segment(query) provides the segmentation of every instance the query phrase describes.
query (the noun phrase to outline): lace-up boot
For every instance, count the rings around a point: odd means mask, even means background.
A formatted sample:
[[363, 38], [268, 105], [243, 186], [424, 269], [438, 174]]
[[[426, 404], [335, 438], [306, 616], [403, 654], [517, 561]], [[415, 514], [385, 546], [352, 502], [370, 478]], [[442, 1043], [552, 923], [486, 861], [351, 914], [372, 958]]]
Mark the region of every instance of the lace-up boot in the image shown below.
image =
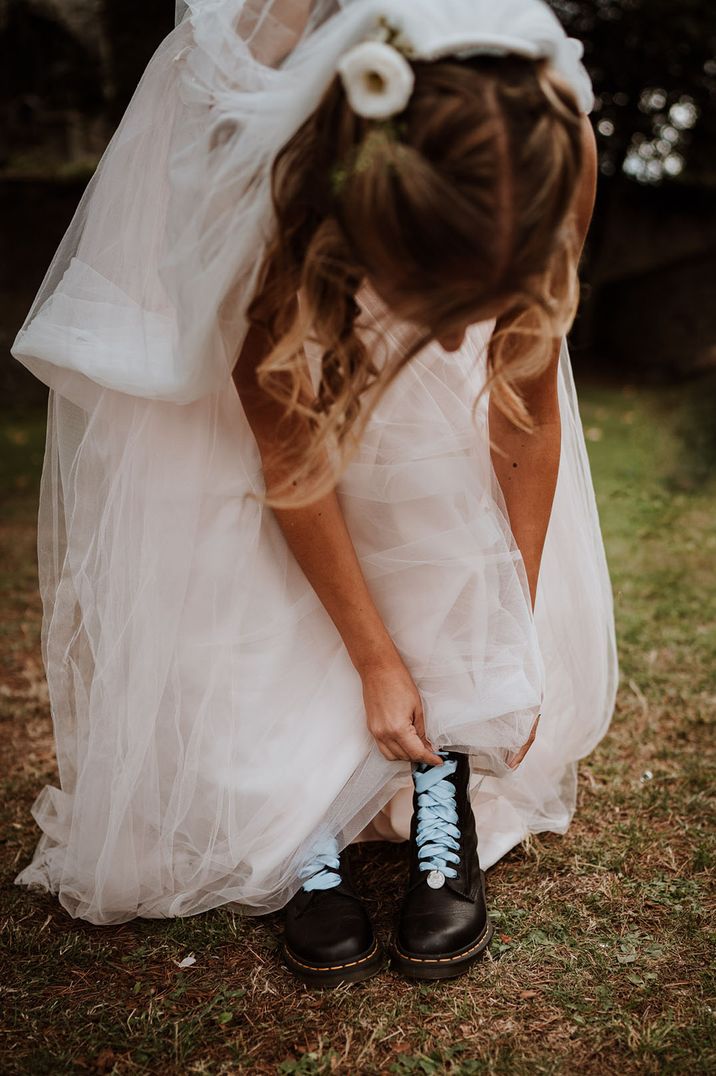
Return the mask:
[[332, 986], [368, 978], [380, 971], [385, 962], [385, 955], [376, 938], [366, 909], [354, 888], [346, 850], [339, 853], [335, 840], [331, 837], [317, 845], [311, 858], [300, 871], [303, 884], [285, 908], [284, 958], [288, 968], [307, 983], [316, 986]]
[[452, 978], [461, 975], [489, 944], [493, 931], [486, 905], [484, 872], [480, 870], [474, 814], [469, 797], [469, 758], [464, 754], [441, 750], [439, 754], [446, 760], [442, 766], [417, 764], [413, 768], [414, 789], [410, 841], [410, 870], [408, 886], [401, 908], [394, 955], [395, 966], [406, 975], [422, 979]]

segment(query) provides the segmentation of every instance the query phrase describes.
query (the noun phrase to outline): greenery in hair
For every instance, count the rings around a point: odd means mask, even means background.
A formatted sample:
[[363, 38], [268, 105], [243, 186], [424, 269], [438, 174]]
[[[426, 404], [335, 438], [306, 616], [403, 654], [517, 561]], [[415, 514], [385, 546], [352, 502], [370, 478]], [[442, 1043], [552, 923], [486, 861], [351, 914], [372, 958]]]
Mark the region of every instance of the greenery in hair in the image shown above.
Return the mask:
[[335, 196], [339, 196], [349, 178], [353, 175], [362, 173], [368, 170], [385, 155], [386, 144], [394, 147], [394, 152], [387, 161], [387, 166], [393, 169], [400, 152], [401, 140], [407, 135], [407, 126], [405, 122], [391, 118], [380, 121], [373, 121], [363, 138], [352, 150], [347, 161], [337, 163], [332, 169], [330, 175], [331, 190]]

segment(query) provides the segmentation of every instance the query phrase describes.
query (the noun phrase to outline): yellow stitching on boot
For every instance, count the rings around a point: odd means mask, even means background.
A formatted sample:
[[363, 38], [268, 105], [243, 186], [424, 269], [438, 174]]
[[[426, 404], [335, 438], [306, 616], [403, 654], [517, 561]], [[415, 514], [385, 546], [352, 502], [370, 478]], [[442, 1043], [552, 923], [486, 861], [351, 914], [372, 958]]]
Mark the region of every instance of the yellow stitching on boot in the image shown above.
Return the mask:
[[352, 960], [347, 964], [330, 964], [326, 965], [312, 964], [305, 964], [295, 958], [290, 949], [286, 947], [286, 953], [296, 965], [297, 963], [299, 967], [307, 967], [309, 972], [341, 972], [344, 967], [355, 967], [356, 964], [363, 964], [378, 952], [378, 943], [376, 942], [374, 946], [367, 955], [359, 960]]
[[411, 956], [401, 951], [396, 944], [396, 950], [402, 959], [414, 962], [427, 963], [446, 963], [461, 959], [473, 952], [481, 943], [485, 933], [487, 932], [491, 924], [488, 920], [483, 931], [478, 940], [471, 948], [449, 957], [426, 957], [424, 958]]

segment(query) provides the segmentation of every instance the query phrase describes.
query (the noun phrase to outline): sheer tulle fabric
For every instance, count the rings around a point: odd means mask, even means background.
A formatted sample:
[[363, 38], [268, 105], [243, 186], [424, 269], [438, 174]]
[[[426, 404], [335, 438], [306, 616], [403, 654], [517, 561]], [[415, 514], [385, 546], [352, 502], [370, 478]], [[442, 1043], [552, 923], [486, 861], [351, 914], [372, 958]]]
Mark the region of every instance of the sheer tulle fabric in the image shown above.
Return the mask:
[[[297, 869], [316, 837], [330, 831], [342, 844], [371, 837], [405, 838], [409, 821], [410, 765], [383, 760], [366, 728], [361, 683], [337, 631], [289, 550], [272, 512], [246, 496], [264, 489], [259, 453], [232, 380], [218, 375], [240, 323], [223, 321], [214, 301], [232, 274], [212, 263], [212, 235], [222, 262], [224, 242], [188, 215], [191, 171], [175, 170], [177, 145], [192, 146], [192, 113], [176, 83], [187, 42], [203, 34], [216, 46], [216, 24], [233, 4], [199, 4], [157, 52], [62, 245], [14, 347], [14, 354], [49, 385], [48, 430], [38, 521], [39, 574], [44, 610], [42, 641], [58, 755], [60, 786], [43, 788], [32, 811], [43, 832], [32, 860], [15, 881], [54, 892], [70, 914], [98, 923], [191, 914], [234, 902], [253, 914], [276, 910], [298, 889]], [[559, 389], [563, 436], [559, 483], [544, 556], [535, 616], [490, 459], [485, 399], [469, 414], [484, 377], [484, 351], [492, 325], [474, 325], [457, 354], [430, 345], [403, 371], [373, 414], [338, 492], [369, 586], [424, 699], [429, 733], [435, 744], [470, 751], [482, 866], [487, 868], [531, 831], [566, 831], [575, 806], [576, 761], [591, 751], [608, 727], [617, 677], [611, 596], [566, 344], [562, 348]], [[384, 311], [367, 288], [360, 296], [367, 339], [379, 332], [387, 359], [398, 344]], [[218, 289], [208, 315], [190, 293], [178, 254], [182, 227], [197, 246], [196, 296]], [[196, 62], [219, 95], [221, 51], [193, 50]], [[540, 711], [538, 738], [515, 772], [504, 766], [505, 751], [519, 749]], [[276, 70], [251, 54], [240, 75], [270, 79]], [[245, 38], [258, 55], [262, 6]], [[252, 266], [232, 278], [241, 296]], [[315, 27], [334, 6], [313, 5]]]
[[[262, 487], [261, 462], [232, 382], [223, 392], [181, 407], [100, 389], [90, 412], [51, 392], [40, 522], [40, 570], [46, 612], [43, 645], [56, 733], [61, 788], [45, 787], [32, 810], [43, 832], [33, 861], [17, 878], [55, 891], [68, 912], [101, 924], [141, 916], [181, 916], [233, 901], [256, 913], [281, 907], [297, 887], [296, 866], [324, 827], [345, 843], [362, 836], [406, 837], [409, 820], [410, 767], [382, 759], [366, 730], [360, 682], [335, 628], [297, 565], [271, 513], [243, 496]], [[424, 698], [428, 730], [436, 745], [470, 750], [475, 770], [474, 798], [483, 867], [487, 868], [531, 831], [566, 831], [575, 806], [576, 762], [599, 742], [611, 714], [615, 674], [610, 595], [565, 346], [560, 381], [564, 439], [558, 489], [546, 547], [535, 619], [531, 615], [523, 571], [491, 471], [484, 408], [473, 430], [469, 415], [488, 327], [475, 326], [460, 353], [448, 355], [431, 346], [406, 368], [378, 408], [338, 491], [374, 599]], [[503, 750], [519, 748], [541, 709], [538, 738], [517, 770], [505, 771]]]

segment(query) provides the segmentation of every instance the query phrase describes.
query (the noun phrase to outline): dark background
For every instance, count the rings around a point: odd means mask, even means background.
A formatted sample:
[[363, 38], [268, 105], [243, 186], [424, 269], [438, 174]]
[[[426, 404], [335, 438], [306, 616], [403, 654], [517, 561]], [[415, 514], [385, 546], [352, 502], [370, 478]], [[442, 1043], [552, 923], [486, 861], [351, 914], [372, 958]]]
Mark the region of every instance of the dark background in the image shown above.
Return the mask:
[[[716, 6], [713, 0], [553, 0], [552, 5], [569, 33], [582, 39], [598, 102], [592, 115], [601, 156], [597, 206], [582, 265], [582, 305], [570, 338], [575, 369], [635, 382], [700, 380], [709, 399], [715, 399], [716, 367]], [[0, 315], [1, 381], [5, 401], [30, 402], [41, 399], [45, 388], [9, 356], [9, 348], [97, 160], [118, 121], [154, 48], [174, 24], [173, 0], [0, 0], [0, 215], [4, 240]]]

